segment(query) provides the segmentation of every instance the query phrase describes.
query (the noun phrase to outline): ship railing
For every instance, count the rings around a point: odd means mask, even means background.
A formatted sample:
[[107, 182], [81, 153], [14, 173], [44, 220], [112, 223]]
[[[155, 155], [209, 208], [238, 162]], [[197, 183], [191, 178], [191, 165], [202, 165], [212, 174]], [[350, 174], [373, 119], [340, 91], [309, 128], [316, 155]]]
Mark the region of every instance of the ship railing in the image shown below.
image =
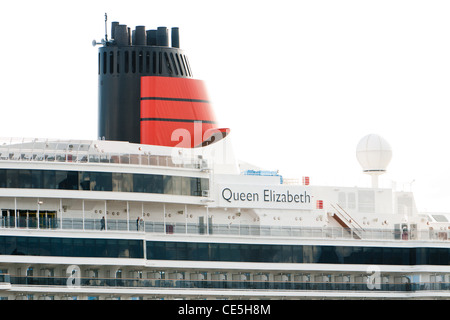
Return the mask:
[[26, 139], [0, 139], [0, 161], [41, 162], [51, 162], [101, 164], [119, 164], [145, 166], [153, 166], [172, 167], [196, 169], [201, 169], [208, 166], [207, 161], [200, 157], [177, 157], [176, 159], [170, 155], [164, 155], [152, 154], [149, 152], [135, 153], [113, 153], [105, 152], [96, 147], [95, 141], [70, 141]]
[[11, 279], [10, 274], [2, 273], [0, 273], [0, 283], [10, 283], [11, 281]]
[[[59, 230], [106, 231], [135, 232], [162, 234], [168, 235], [173, 234], [207, 235], [261, 237], [309, 238], [314, 239], [349, 239], [356, 240], [352, 233], [352, 229], [347, 229], [339, 227], [328, 227], [322, 228], [318, 227], [292, 226], [253, 225], [241, 224], [214, 224], [210, 225], [198, 223], [144, 221], [137, 223], [135, 219], [107, 219], [103, 224], [101, 219], [84, 218], [64, 218], [50, 217], [38, 220], [34, 217], [20, 217], [16, 220], [12, 217], [0, 217], [0, 229], [5, 228], [21, 230], [36, 229]], [[360, 233], [358, 239], [367, 240], [393, 240], [404, 241], [413, 240], [446, 241], [450, 240], [450, 231], [432, 230], [419, 230], [402, 235], [399, 230], [369, 228]]]
[[114, 154], [105, 154], [101, 155], [93, 154], [78, 155], [66, 154], [60, 154], [56, 155], [52, 154], [32, 154], [28, 155], [21, 153], [17, 155], [14, 153], [0, 153], [0, 161], [15, 161], [52, 162], [79, 163], [86, 164], [119, 164], [145, 166], [169, 167], [178, 168], [200, 169], [207, 166], [204, 160], [192, 159], [190, 158], [174, 160], [171, 156], [161, 155], [151, 155], [129, 154], [124, 155]]
[[433, 291], [450, 291], [450, 283], [446, 282], [429, 282], [383, 283], [378, 284], [376, 288], [367, 281], [350, 281], [346, 282], [332, 281], [308, 281], [286, 280], [282, 281], [260, 280], [215, 280], [209, 279], [199, 280], [177, 279], [126, 278], [79, 277], [74, 284], [72, 278], [52, 276], [12, 276], [8, 274], [2, 274], [0, 279], [12, 285], [28, 286], [79, 287], [142, 288], [163, 288], [186, 289], [228, 289], [233, 290], [237, 289], [246, 290], [294, 290], [299, 291], [303, 290], [312, 291], [365, 291], [378, 292], [382, 291], [393, 292], [412, 292], [432, 290]]
[[351, 229], [355, 236], [360, 237], [361, 233], [365, 231], [363, 227], [353, 218], [351, 217], [349, 213], [342, 208], [339, 204], [335, 204], [335, 205], [331, 204], [331, 206], [334, 210], [333, 214], [337, 215], [339, 216], [334, 218], [337, 218], [349, 228]]

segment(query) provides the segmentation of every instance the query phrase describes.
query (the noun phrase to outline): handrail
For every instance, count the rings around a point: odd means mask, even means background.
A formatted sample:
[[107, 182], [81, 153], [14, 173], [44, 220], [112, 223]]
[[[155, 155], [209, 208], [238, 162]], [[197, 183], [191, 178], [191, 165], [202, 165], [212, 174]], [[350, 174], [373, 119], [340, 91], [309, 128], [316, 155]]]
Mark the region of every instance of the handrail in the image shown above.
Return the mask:
[[44, 140], [30, 139], [6, 140], [0, 138], [0, 161], [41, 162], [85, 163], [101, 163], [122, 164], [150, 166], [177, 167], [195, 169], [202, 169], [208, 165], [205, 159], [196, 157], [179, 157], [173, 158], [172, 155], [156, 154], [152, 152], [139, 149], [134, 152], [106, 152], [93, 140]]
[[[348, 223], [352, 224], [356, 224], [360, 229], [360, 231], [365, 231], [365, 229], [353, 218], [338, 204], [336, 204], [339, 208], [338, 210], [332, 203], [331, 205], [336, 211], [336, 212], [340, 214], [346, 219]], [[347, 215], [348, 217], [348, 218], [344, 216]], [[345, 215], [342, 213], [343, 211], [345, 214]]]
[[51, 162], [76, 163], [89, 163], [124, 164], [128, 165], [151, 166], [176, 167], [194, 169], [200, 169], [206, 166], [204, 159], [200, 160], [187, 158], [184, 160], [177, 159], [177, 163], [174, 163], [171, 156], [157, 155], [125, 154], [120, 154], [106, 153], [104, 154], [88, 153], [66, 154], [62, 152], [58, 153], [50, 152], [35, 153], [19, 152], [7, 152], [5, 155], [0, 148], [0, 161], [29, 162], [42, 162], [46, 163]]
[[[40, 220], [39, 230], [44, 231], [62, 230], [66, 231], [71, 230], [89, 233], [96, 232], [121, 232], [146, 233], [170, 236], [183, 234], [213, 236], [217, 235], [224, 236], [254, 237], [268, 238], [277, 237], [307, 239], [352, 239], [353, 241], [362, 240], [381, 240], [406, 241], [409, 239], [396, 238], [396, 230], [392, 229], [383, 229], [373, 228], [364, 230], [361, 234], [360, 239], [353, 239], [346, 233], [346, 229], [339, 227], [271, 226], [273, 225], [250, 225], [238, 224], [234, 225], [224, 224], [216, 224], [210, 225], [194, 223], [153, 221], [144, 220], [138, 227], [135, 219], [130, 219], [127, 224], [127, 219], [119, 219], [107, 218], [106, 230], [102, 230], [101, 219], [63, 218], [48, 218]], [[28, 232], [30, 230], [37, 230], [37, 219], [32, 217], [30, 218], [20, 217], [15, 224], [14, 217], [0, 217], [0, 230], [12, 230]], [[425, 229], [416, 231], [414, 240], [445, 241], [450, 241], [450, 230], [447, 230], [449, 237], [441, 237], [442, 230], [434, 230]]]
[[[450, 283], [446, 282], [421, 282], [423, 281], [408, 283], [381, 283], [378, 289], [375, 290], [369, 286], [367, 281], [351, 281], [347, 282], [337, 281], [305, 281], [287, 280], [283, 281], [269, 280], [222, 280], [204, 279], [200, 280], [180, 279], [135, 278], [121, 278], [79, 277], [81, 287], [102, 287], [106, 286], [111, 287], [146, 288], [165, 288], [169, 287], [179, 289], [220, 289], [269, 290], [304, 290], [313, 291], [317, 290], [342, 291], [368, 291], [373, 292], [386, 291], [409, 292], [435, 290], [439, 290], [446, 291], [450, 290]], [[10, 285], [40, 286], [42, 285], [49, 286], [67, 286], [67, 277], [47, 276], [16, 276], [10, 275]]]

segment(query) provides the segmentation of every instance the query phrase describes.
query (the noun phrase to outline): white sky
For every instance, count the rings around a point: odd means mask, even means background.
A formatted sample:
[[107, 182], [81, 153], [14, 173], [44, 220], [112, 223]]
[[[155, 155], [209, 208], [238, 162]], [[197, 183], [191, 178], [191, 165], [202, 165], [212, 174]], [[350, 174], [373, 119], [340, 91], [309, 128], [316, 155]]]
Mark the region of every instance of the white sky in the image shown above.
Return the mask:
[[285, 177], [298, 178], [309, 176], [313, 185], [370, 186], [370, 177], [363, 175], [355, 154], [357, 142], [366, 134], [378, 133], [392, 145], [393, 158], [386, 174], [381, 177], [380, 185], [389, 188], [393, 180], [398, 190], [414, 190], [419, 210], [450, 212], [449, 188], [450, 170], [449, 132], [450, 72], [450, 1], [384, 1], [290, 0], [166, 1], [31, 1], [4, 1], [0, 6], [0, 68], [3, 79], [0, 97], [0, 137], [97, 139], [97, 49], [90, 46], [93, 39], [99, 40], [104, 37], [104, 12], [108, 13], [108, 30], [112, 21], [119, 21], [132, 27], [144, 24], [149, 30], [161, 26], [180, 28], [181, 47], [188, 55], [195, 78], [205, 80], [214, 109], [221, 126], [231, 128], [235, 150], [239, 158], [270, 170], [279, 170]]

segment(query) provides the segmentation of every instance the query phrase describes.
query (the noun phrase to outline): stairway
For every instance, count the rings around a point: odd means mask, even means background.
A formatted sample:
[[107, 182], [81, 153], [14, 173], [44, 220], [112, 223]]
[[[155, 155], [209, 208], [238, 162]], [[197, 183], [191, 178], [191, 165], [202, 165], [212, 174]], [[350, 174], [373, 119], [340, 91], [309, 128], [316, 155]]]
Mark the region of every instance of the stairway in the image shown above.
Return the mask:
[[340, 205], [336, 204], [335, 205], [331, 204], [333, 211], [328, 213], [329, 217], [332, 218], [341, 225], [344, 229], [348, 231], [351, 236], [356, 239], [362, 239], [362, 236], [365, 231], [363, 227], [344, 210]]

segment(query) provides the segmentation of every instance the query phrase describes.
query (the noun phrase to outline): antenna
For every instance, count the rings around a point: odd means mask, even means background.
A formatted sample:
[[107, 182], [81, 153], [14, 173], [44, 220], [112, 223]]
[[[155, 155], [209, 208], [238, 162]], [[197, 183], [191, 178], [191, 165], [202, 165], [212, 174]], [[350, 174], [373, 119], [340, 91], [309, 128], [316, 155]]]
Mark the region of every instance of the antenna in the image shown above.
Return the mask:
[[105, 41], [108, 42], [107, 26], [107, 13], [105, 13]]
[[101, 42], [98, 42], [95, 40], [92, 41], [92, 46], [94, 46], [103, 44], [104, 45], [108, 45], [108, 41], [107, 26], [107, 13], [105, 13], [105, 39], [102, 39]]

